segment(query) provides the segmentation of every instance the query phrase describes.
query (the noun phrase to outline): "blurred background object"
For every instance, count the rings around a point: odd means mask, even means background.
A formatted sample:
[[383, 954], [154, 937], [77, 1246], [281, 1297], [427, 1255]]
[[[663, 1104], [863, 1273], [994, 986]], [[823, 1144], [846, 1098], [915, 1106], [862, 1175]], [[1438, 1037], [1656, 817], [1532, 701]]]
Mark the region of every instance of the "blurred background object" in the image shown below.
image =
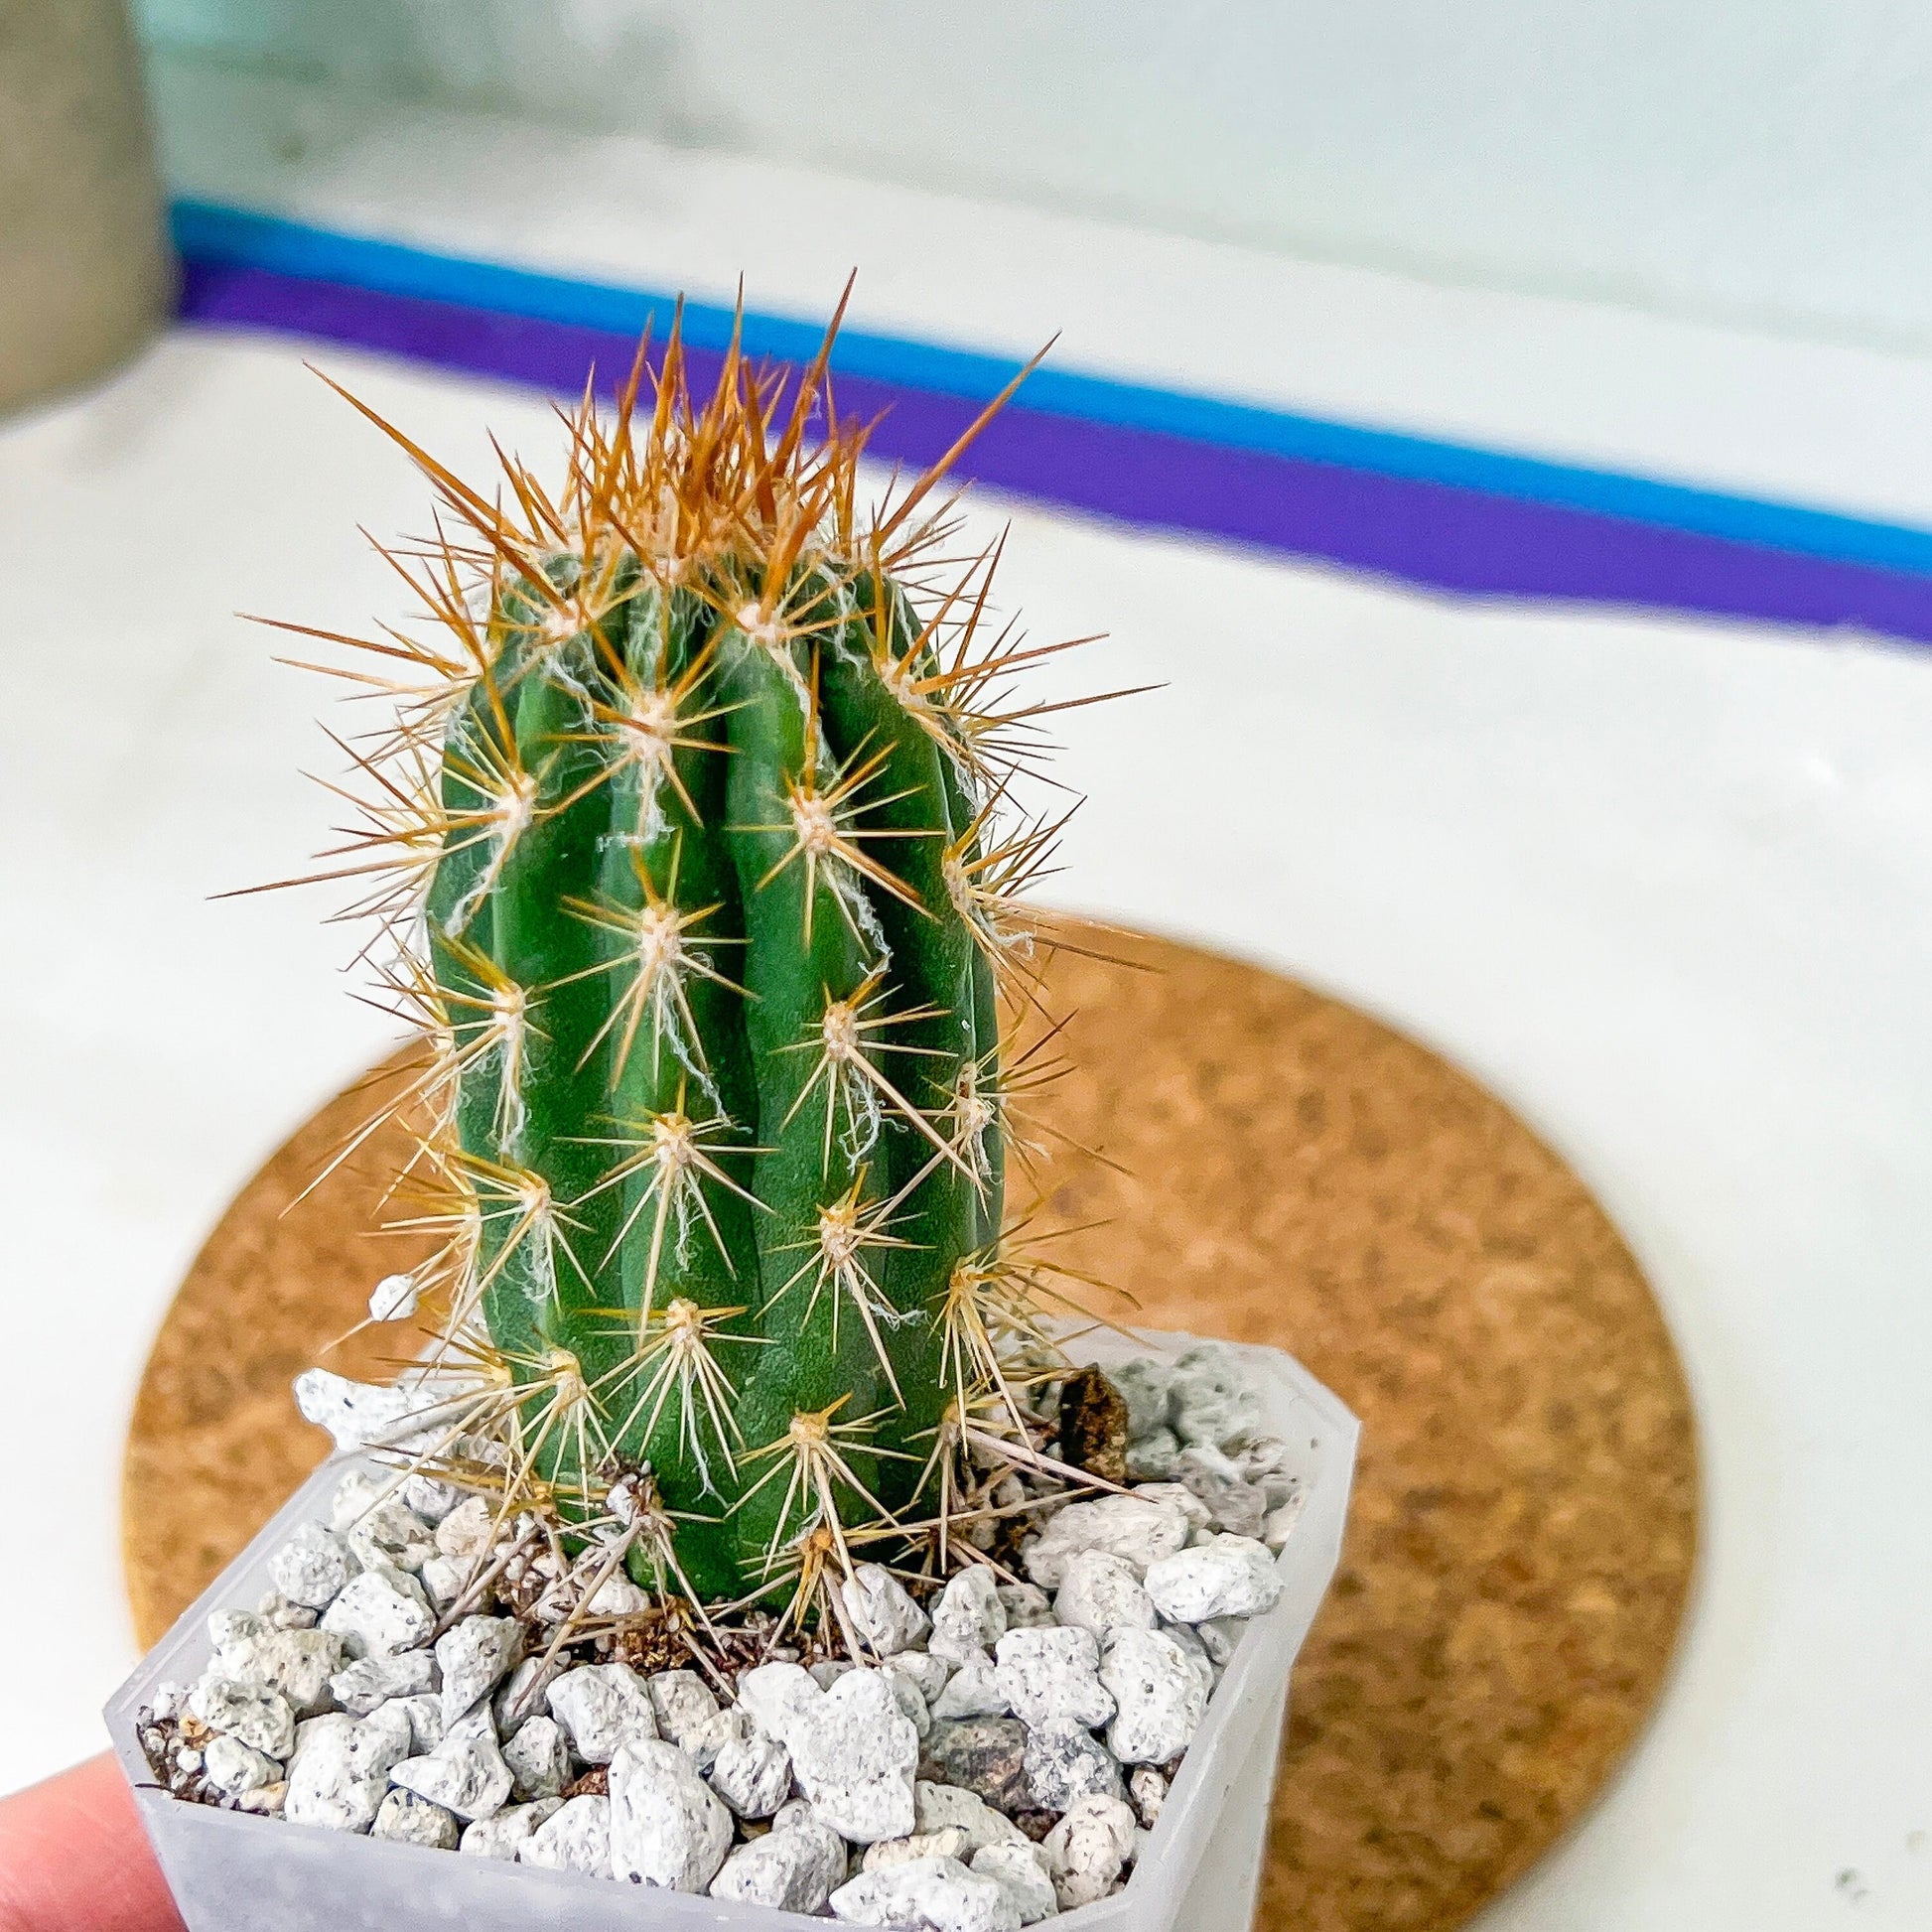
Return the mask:
[[171, 307], [175, 276], [166, 243], [138, 50], [123, 0], [0, 0], [0, 410], [15, 408], [79, 384], [122, 360], [160, 328]]
[[[158, 49], [426, 100], [538, 116], [965, 195], [1016, 202], [1484, 287], [1607, 300], [1835, 338], [1932, 345], [1932, 256], [1922, 244], [1932, 191], [1932, 11], [1896, 0], [1640, 0], [1555, 7], [1524, 0], [979, 0], [969, 7], [920, 0], [139, 0], [146, 30]], [[803, 34], [822, 54], [800, 68]]]

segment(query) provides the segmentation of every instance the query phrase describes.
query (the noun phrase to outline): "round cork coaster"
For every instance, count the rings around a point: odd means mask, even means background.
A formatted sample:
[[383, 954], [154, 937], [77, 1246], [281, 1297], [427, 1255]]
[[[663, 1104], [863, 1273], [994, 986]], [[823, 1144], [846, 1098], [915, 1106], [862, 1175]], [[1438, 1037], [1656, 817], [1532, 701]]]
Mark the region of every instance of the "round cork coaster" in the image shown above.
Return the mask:
[[[1696, 1535], [1697, 1453], [1685, 1378], [1656, 1305], [1618, 1235], [1577, 1177], [1495, 1099], [1423, 1048], [1341, 1004], [1263, 971], [1162, 940], [1079, 933], [1112, 959], [1055, 949], [1045, 962], [1070, 1072], [1038, 1101], [1045, 1224], [1079, 1228], [1058, 1245], [1067, 1264], [1133, 1290], [1143, 1322], [1283, 1345], [1343, 1397], [1365, 1425], [1351, 1530], [1335, 1586], [1297, 1666], [1258, 1924], [1275, 1932], [1436, 1932], [1461, 1923], [1576, 1820], [1637, 1733], [1663, 1680], [1686, 1599]], [[397, 1145], [378, 1135], [310, 1193], [301, 1193], [373, 1102], [367, 1088], [332, 1101], [269, 1161], [220, 1221], [178, 1296], [147, 1368], [126, 1452], [124, 1538], [129, 1588], [142, 1641], [152, 1641], [236, 1552], [329, 1447], [294, 1414], [289, 1380], [359, 1319], [372, 1281], [411, 1260], [406, 1244], [373, 1233]], [[398, 1345], [388, 1331], [363, 1329], [328, 1356], [344, 1373], [373, 1373]]]

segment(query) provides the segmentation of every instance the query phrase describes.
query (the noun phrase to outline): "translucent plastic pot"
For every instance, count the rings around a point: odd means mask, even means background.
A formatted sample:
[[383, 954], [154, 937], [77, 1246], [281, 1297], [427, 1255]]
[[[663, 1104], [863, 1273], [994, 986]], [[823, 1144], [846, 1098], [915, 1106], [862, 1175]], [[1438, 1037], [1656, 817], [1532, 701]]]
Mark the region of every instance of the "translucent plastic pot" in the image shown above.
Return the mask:
[[[144, 1660], [105, 1710], [112, 1740], [188, 1932], [381, 1932], [445, 1926], [465, 1932], [517, 1932], [568, 1925], [572, 1932], [801, 1932], [828, 1920], [340, 1833], [176, 1800], [155, 1784], [137, 1739], [137, 1714], [164, 1681], [192, 1682], [209, 1660], [205, 1620], [217, 1607], [250, 1607], [269, 1588], [268, 1558], [300, 1523], [324, 1517], [345, 1462], [319, 1469]], [[1280, 1350], [1242, 1348], [1263, 1398], [1264, 1427], [1290, 1445], [1288, 1471], [1303, 1478], [1305, 1504], [1279, 1559], [1285, 1589], [1275, 1609], [1250, 1624], [1232, 1657], [1125, 1889], [1049, 1923], [1068, 1932], [1245, 1932], [1251, 1922], [1292, 1667], [1337, 1563], [1359, 1427], [1340, 1401]], [[1164, 1333], [1137, 1339], [1091, 1336], [1069, 1352], [1102, 1364], [1144, 1353], [1178, 1354], [1193, 1338]]]

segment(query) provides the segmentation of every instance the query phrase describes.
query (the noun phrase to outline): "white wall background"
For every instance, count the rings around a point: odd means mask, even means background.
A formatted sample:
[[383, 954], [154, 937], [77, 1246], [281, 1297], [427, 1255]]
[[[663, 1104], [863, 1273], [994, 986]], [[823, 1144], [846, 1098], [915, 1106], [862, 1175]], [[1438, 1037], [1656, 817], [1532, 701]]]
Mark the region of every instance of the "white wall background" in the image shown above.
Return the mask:
[[1825, 337], [1932, 346], [1932, 10], [1920, 0], [139, 0], [152, 41], [171, 50], [321, 73], [387, 91], [513, 108], [968, 194], [991, 195], [1493, 287], [1597, 297]]

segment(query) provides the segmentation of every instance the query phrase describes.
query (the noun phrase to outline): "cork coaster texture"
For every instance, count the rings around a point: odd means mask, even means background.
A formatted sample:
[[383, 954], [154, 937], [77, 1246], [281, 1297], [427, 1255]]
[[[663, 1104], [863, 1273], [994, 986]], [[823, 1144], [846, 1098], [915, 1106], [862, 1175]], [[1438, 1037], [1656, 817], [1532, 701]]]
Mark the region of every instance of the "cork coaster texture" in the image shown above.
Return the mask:
[[[1683, 1372], [1656, 1305], [1620, 1238], [1576, 1176], [1496, 1100], [1431, 1053], [1349, 1008], [1271, 974], [1163, 940], [1079, 933], [1112, 959], [1056, 949], [1044, 962], [1069, 1072], [1034, 1108], [1046, 1150], [1038, 1225], [1079, 1229], [1054, 1246], [1066, 1263], [1132, 1291], [1142, 1323], [1282, 1345], [1360, 1414], [1364, 1434], [1349, 1535], [1336, 1583], [1296, 1668], [1258, 1923], [1270, 1932], [1433, 1932], [1460, 1924], [1575, 1821], [1635, 1737], [1664, 1679], [1693, 1570], [1698, 1485], [1694, 1429]], [[359, 1320], [372, 1282], [412, 1259], [406, 1244], [373, 1232], [398, 1149], [380, 1134], [304, 1198], [296, 1200], [374, 1102], [368, 1088], [332, 1101], [268, 1161], [215, 1228], [168, 1315], [141, 1385], [125, 1462], [123, 1549], [139, 1638], [152, 1643], [329, 1449], [293, 1410], [290, 1379]], [[343, 1373], [376, 1373], [399, 1348], [393, 1329], [356, 1333], [326, 1356]]]

